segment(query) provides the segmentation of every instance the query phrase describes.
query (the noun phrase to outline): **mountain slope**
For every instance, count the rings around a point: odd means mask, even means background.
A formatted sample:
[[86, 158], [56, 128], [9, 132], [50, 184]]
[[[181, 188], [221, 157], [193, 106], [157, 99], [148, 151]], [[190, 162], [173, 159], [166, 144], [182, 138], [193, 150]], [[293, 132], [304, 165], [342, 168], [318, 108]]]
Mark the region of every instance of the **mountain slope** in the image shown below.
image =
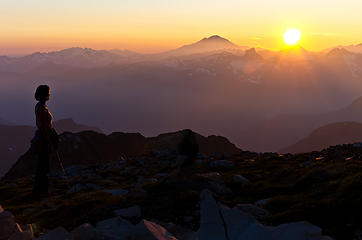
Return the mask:
[[333, 123], [319, 128], [315, 130], [307, 137], [298, 141], [298, 142], [280, 150], [281, 153], [296, 153], [316, 151], [320, 151], [328, 147], [343, 144], [348, 144], [362, 141], [362, 123], [354, 122], [342, 122], [338, 123]]
[[291, 144], [296, 142], [306, 137], [314, 130], [330, 123], [350, 121], [362, 122], [362, 96], [346, 107], [333, 111], [317, 114], [289, 114], [279, 115], [273, 118], [259, 122], [247, 130], [240, 132], [238, 139], [231, 139], [244, 149], [248, 149], [256, 151], [277, 151], [285, 148]]

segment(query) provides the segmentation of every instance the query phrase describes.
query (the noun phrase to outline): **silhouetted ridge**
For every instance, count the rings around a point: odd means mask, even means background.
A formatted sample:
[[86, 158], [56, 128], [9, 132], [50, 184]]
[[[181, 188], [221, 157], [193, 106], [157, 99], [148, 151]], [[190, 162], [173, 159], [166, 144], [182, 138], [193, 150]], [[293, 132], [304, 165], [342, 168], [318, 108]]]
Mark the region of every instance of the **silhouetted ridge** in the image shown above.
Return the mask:
[[[84, 165], [86, 166], [119, 161], [121, 157], [136, 157], [150, 154], [155, 150], [177, 154], [176, 150], [184, 135], [182, 131], [172, 133], [162, 134], [156, 137], [147, 138], [138, 133], [127, 133], [117, 132], [107, 135], [91, 131], [85, 131], [77, 133], [70, 133], [68, 132], [61, 134], [61, 141], [59, 145], [59, 154], [63, 162], [65, 167], [77, 165]], [[196, 133], [196, 142], [199, 146], [199, 152], [206, 155], [219, 154], [231, 155], [241, 153], [241, 150], [239, 149], [226, 138], [218, 136], [211, 136], [205, 137]], [[36, 156], [29, 150], [22, 156], [18, 160], [6, 174], [3, 179], [9, 179], [30, 176], [35, 173], [35, 168]], [[52, 169], [60, 170], [59, 164], [55, 164]]]
[[261, 60], [264, 58], [256, 52], [255, 48], [251, 48], [247, 50], [246, 49], [244, 57], [248, 59], [249, 60]]
[[333, 49], [327, 53], [327, 56], [330, 57], [339, 57], [344, 56], [352, 53], [348, 51], [344, 48], [335, 48]]

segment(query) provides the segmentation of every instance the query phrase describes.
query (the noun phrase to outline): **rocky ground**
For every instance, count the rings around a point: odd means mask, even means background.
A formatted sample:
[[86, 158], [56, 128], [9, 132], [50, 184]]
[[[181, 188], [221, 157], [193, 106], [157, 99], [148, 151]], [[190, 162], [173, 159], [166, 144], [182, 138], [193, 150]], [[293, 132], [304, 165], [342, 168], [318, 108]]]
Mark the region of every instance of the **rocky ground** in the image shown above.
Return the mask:
[[[123, 158], [117, 161], [88, 166], [79, 165], [66, 168], [66, 176], [59, 171], [51, 176], [51, 190], [50, 195], [41, 200], [33, 199], [31, 193], [33, 182], [32, 177], [2, 181], [0, 185], [0, 203], [6, 211], [0, 209], [0, 239], [31, 239], [31, 236], [41, 239], [205, 239], [209, 240], [256, 239], [331, 239], [327, 235], [334, 239], [362, 239], [362, 148], [351, 145], [343, 145], [329, 148], [320, 152], [293, 155], [287, 154], [242, 152], [231, 156], [208, 156], [200, 155], [194, 168], [185, 169], [179, 168], [184, 158], [170, 152], [154, 152], [143, 156]], [[13, 221], [10, 212], [15, 216]]]

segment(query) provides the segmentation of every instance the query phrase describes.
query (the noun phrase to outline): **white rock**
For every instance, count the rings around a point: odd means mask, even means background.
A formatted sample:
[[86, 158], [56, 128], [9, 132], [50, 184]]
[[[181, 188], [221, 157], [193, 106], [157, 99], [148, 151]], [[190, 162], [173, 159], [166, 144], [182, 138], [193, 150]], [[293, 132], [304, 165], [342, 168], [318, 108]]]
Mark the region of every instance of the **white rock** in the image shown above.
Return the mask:
[[37, 239], [42, 240], [71, 240], [71, 234], [66, 230], [62, 227], [58, 227], [46, 233], [39, 238]]
[[201, 222], [200, 227], [201, 239], [216, 240], [228, 239], [231, 240], [256, 240], [254, 239], [270, 240], [330, 240], [330, 237], [322, 236], [322, 232], [320, 228], [307, 222], [295, 222], [281, 225], [274, 227], [261, 225], [252, 215], [242, 211], [218, 205], [209, 191], [205, 190], [201, 193]]
[[110, 194], [114, 196], [122, 196], [128, 194], [128, 191], [123, 189], [106, 189], [102, 191]]
[[200, 196], [200, 239], [215, 240], [227, 240], [225, 233], [224, 225], [219, 212], [218, 206], [212, 195], [208, 190], [203, 190]]
[[233, 210], [226, 207], [222, 205], [221, 210], [222, 217], [227, 227], [227, 232], [229, 239], [238, 240], [252, 240], [257, 239], [270, 240], [274, 240], [271, 233], [271, 229], [264, 227], [260, 224], [250, 215], [241, 211]]
[[240, 175], [234, 175], [233, 179], [235, 184], [236, 183], [243, 185], [248, 183], [249, 181], [248, 179]]
[[251, 204], [237, 204], [233, 209], [239, 210], [247, 213], [252, 215], [254, 217], [259, 220], [264, 219], [269, 215], [269, 212], [266, 210]]
[[140, 223], [135, 226], [131, 233], [131, 237], [134, 239], [157, 240], [178, 240], [164, 228], [161, 226], [153, 222], [145, 220], [142, 220]]
[[101, 233], [104, 238], [104, 239], [115, 240], [126, 240], [126, 238], [130, 236], [130, 234], [134, 227], [132, 224], [125, 220], [117, 217], [109, 219], [107, 219], [97, 223], [96, 226], [96, 231], [100, 233]]
[[132, 206], [132, 207], [121, 209], [115, 210], [114, 213], [117, 216], [125, 218], [137, 218], [141, 217], [141, 208], [138, 206]]
[[94, 227], [91, 225], [87, 223], [85, 223], [75, 229], [71, 232], [72, 238], [72, 240], [101, 240], [102, 238], [102, 234], [96, 231]]
[[319, 239], [317, 240], [324, 239], [331, 239], [328, 237], [322, 236], [322, 230], [318, 227], [308, 222], [292, 222], [294, 223], [283, 224], [278, 226], [273, 229], [273, 234], [276, 239], [284, 240], [288, 240], [292, 238], [294, 240], [300, 240]]

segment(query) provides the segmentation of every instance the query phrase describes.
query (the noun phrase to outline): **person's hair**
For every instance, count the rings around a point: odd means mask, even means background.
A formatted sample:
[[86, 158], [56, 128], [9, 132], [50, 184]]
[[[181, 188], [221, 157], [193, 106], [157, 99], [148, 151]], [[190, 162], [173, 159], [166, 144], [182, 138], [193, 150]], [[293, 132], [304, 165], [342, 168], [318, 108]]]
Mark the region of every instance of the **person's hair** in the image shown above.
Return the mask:
[[41, 85], [37, 87], [35, 94], [35, 98], [37, 101], [41, 101], [45, 99], [47, 99], [45, 98], [49, 95], [50, 89], [51, 88], [47, 85]]

